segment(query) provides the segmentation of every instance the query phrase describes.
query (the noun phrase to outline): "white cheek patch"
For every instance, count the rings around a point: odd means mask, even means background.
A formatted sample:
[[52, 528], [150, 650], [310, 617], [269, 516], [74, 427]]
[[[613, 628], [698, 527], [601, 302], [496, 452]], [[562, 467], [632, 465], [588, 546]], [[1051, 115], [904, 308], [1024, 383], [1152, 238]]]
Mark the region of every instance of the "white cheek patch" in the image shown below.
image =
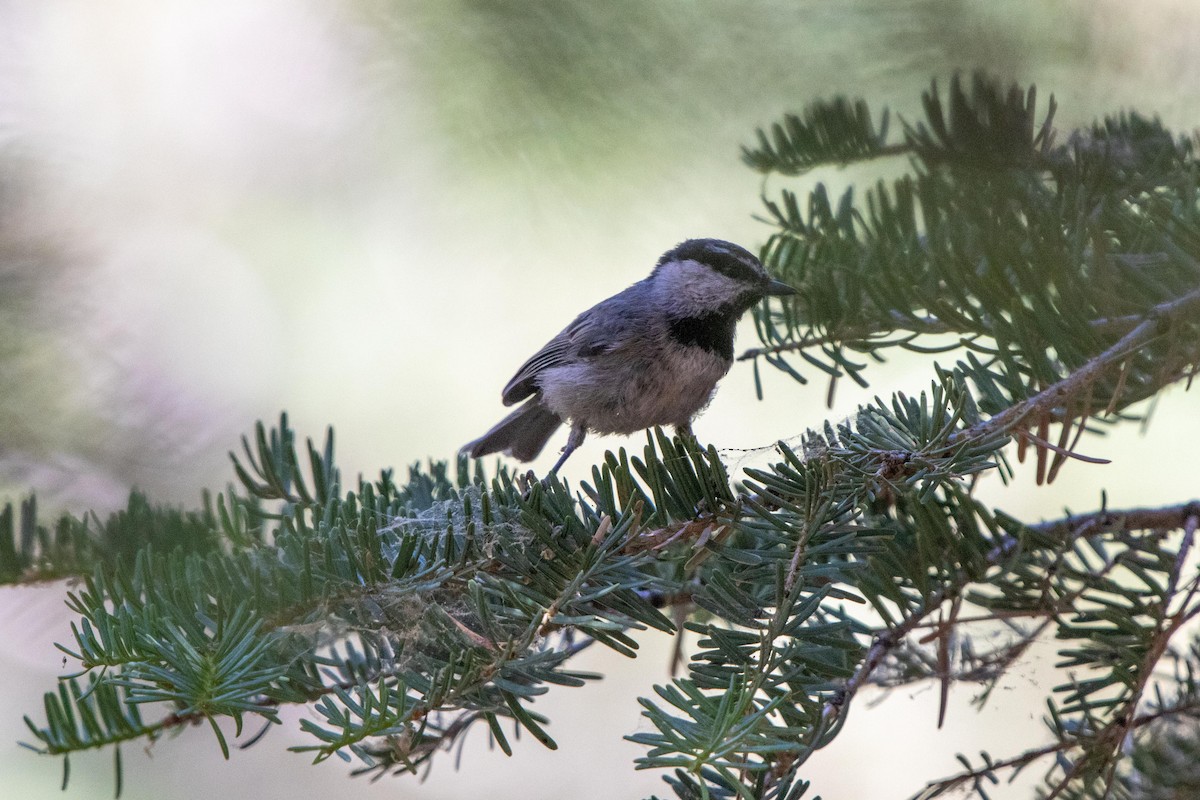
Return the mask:
[[731, 301], [747, 289], [746, 283], [717, 272], [702, 264], [690, 261], [674, 262], [663, 265], [655, 279], [655, 287], [665, 305], [681, 315], [699, 315], [712, 310], [726, 301]]

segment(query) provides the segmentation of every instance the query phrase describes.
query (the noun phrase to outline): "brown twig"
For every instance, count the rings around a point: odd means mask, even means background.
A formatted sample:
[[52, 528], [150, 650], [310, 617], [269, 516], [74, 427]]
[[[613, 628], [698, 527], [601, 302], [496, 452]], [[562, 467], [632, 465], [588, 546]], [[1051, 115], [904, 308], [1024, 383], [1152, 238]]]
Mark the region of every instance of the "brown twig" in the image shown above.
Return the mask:
[[1172, 530], [1185, 528], [1190, 518], [1200, 515], [1200, 499], [1161, 508], [1137, 508], [1121, 510], [1103, 510], [1083, 515], [1071, 515], [1061, 519], [1025, 526], [1043, 535], [1080, 537], [1103, 532], [1146, 530]]

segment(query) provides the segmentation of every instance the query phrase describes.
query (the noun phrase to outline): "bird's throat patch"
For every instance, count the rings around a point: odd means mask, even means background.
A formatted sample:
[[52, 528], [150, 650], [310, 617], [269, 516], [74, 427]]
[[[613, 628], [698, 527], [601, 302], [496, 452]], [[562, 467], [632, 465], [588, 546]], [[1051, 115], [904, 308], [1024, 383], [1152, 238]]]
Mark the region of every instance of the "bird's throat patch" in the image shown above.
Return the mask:
[[715, 354], [727, 360], [732, 360], [735, 328], [739, 316], [733, 308], [719, 310], [702, 315], [677, 318], [669, 321], [669, 330], [671, 337], [681, 344], [699, 347]]

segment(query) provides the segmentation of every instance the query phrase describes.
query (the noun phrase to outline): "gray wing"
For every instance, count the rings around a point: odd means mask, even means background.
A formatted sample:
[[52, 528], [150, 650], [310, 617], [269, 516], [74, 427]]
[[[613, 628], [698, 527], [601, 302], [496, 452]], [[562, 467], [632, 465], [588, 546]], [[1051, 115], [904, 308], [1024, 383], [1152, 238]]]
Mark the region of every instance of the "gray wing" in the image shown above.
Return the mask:
[[[537, 379], [542, 372], [548, 369], [573, 363], [617, 350], [630, 339], [631, 321], [623, 314], [613, 312], [620, 308], [619, 295], [603, 302], [582, 314], [522, 365], [503, 390], [502, 400], [505, 405], [511, 405], [532, 395], [538, 390]], [[605, 325], [597, 324], [602, 319]]]

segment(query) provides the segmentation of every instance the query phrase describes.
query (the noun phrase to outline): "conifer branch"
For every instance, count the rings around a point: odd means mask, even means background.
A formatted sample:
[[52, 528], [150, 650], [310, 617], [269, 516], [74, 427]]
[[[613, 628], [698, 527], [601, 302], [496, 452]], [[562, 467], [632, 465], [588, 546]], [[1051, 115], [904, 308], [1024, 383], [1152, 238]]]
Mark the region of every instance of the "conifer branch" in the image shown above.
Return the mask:
[[[1141, 508], [1117, 511], [1104, 510], [1081, 516], [1075, 516], [1027, 526], [1028, 529], [1059, 540], [1064, 547], [1069, 547], [1074, 539], [1117, 531], [1160, 530], [1185, 530], [1190, 540], [1200, 519], [1200, 499], [1173, 506], [1154, 509]], [[973, 580], [964, 574], [956, 581], [946, 584], [901, 621], [878, 633], [854, 673], [824, 706], [823, 717], [830, 720], [836, 718], [841, 708], [849, 703], [860, 689], [872, 682], [873, 673], [884, 664], [889, 653], [908, 635], [927, 624], [927, 619], [949, 599], [960, 595]], [[1018, 542], [1014, 537], [1007, 540], [1004, 547], [995, 549], [987, 555], [989, 566], [1001, 566]], [[1034, 614], [1057, 613], [1050, 609], [1042, 612], [1032, 611], [1021, 613]], [[977, 620], [960, 618], [957, 624], [966, 624]], [[1186, 555], [1187, 548], [1182, 548], [1181, 555]]]
[[1072, 515], [1056, 520], [1028, 525], [1030, 529], [1065, 542], [1077, 538], [1117, 531], [1130, 532], [1144, 530], [1166, 531], [1190, 528], [1200, 513], [1200, 499], [1158, 508], [1136, 508], [1120, 510], [1104, 509], [1084, 515]]
[[826, 345], [842, 345], [851, 347], [879, 344], [876, 340], [895, 335], [900, 331], [909, 332], [904, 338], [893, 343], [903, 347], [910, 346], [908, 341], [920, 335], [936, 335], [956, 332], [951, 326], [934, 318], [905, 319], [897, 317], [894, 326], [876, 328], [872, 327], [842, 328], [834, 332], [819, 334], [808, 332], [798, 340], [747, 349], [737, 357], [739, 361], [753, 360], [763, 356], [778, 355]]
[[[1024, 401], [1013, 405], [996, 415], [954, 435], [951, 440], [971, 440], [977, 437], [1012, 431], [1025, 420], [1049, 416], [1060, 422], [1068, 422], [1076, 416], [1090, 414], [1091, 410], [1082, 408], [1071, 401], [1085, 392], [1105, 372], [1123, 363], [1140, 348], [1157, 336], [1175, 320], [1200, 312], [1200, 288], [1176, 299], [1156, 305], [1145, 315], [1144, 319], [1114, 344], [1066, 377]], [[1200, 363], [1173, 375], [1163, 376], [1160, 382], [1160, 388], [1193, 375]], [[1120, 401], [1116, 392], [1109, 402], [1110, 407]], [[1071, 417], [1068, 410], [1077, 408], [1077, 412]]]
[[[969, 783], [978, 787], [985, 783], [993, 782], [997, 772], [1008, 770], [1016, 772], [1031, 764], [1048, 756], [1063, 754], [1078, 746], [1078, 742], [1069, 740], [1059, 740], [1040, 747], [1028, 750], [1018, 755], [999, 760], [986, 759], [983, 766], [966, 770], [953, 776], [930, 782], [923, 790], [911, 796], [910, 800], [932, 800]], [[1195, 717], [1200, 714], [1200, 699], [1193, 698], [1187, 702], [1139, 715], [1129, 724], [1129, 730], [1134, 731], [1159, 722], [1177, 717]]]

